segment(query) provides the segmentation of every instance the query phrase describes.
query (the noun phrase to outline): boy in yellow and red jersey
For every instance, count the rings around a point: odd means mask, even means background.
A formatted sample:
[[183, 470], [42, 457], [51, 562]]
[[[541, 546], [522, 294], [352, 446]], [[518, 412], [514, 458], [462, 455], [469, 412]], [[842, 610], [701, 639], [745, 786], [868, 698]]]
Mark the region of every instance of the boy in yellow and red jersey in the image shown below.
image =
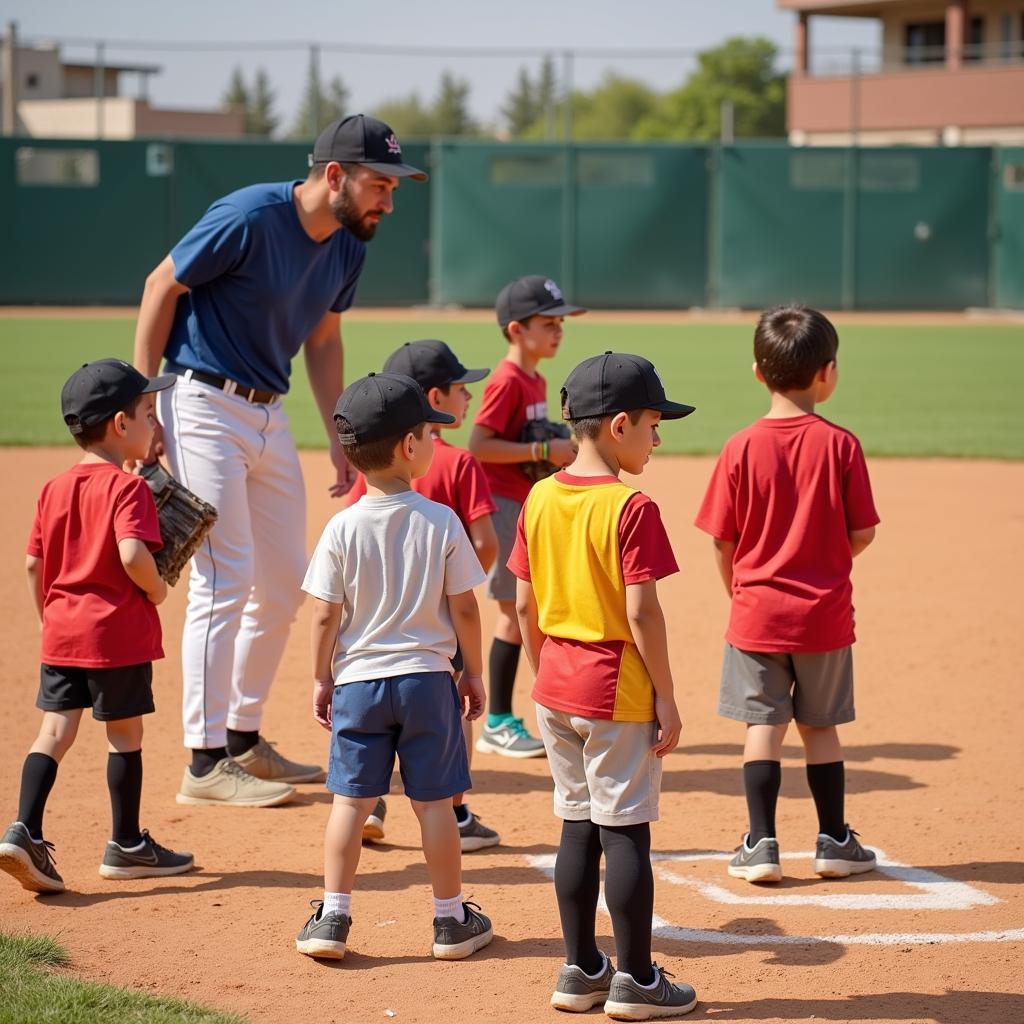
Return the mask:
[[[650, 855], [650, 822], [657, 820], [662, 757], [676, 746], [682, 725], [674, 698], [664, 617], [657, 597], [657, 580], [679, 571], [655, 502], [619, 480], [620, 470], [639, 475], [659, 441], [658, 422], [690, 415], [694, 407], [669, 401], [653, 364], [640, 356], [609, 353], [585, 360], [571, 372], [561, 392], [563, 417], [571, 422], [580, 450], [572, 466], [536, 484], [525, 502], [508, 568], [517, 578], [517, 609], [526, 651], [536, 673], [537, 718], [555, 783], [554, 810], [563, 822], [554, 880], [567, 956], [550, 1003], [563, 1010], [583, 1011], [603, 1001], [605, 1012], [631, 1021], [689, 1012], [697, 1003], [692, 986], [671, 983], [650, 958], [654, 892]], [[602, 851], [606, 857], [605, 898], [613, 924], [619, 971], [596, 945], [595, 928]]]

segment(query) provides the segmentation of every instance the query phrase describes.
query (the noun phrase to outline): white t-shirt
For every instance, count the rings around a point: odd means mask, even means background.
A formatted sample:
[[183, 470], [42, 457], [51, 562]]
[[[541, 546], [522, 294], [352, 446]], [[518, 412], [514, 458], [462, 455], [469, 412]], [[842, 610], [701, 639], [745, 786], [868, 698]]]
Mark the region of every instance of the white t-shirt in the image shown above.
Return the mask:
[[457, 641], [446, 597], [471, 590], [485, 579], [479, 560], [455, 511], [412, 491], [390, 496], [367, 496], [332, 517], [319, 540], [301, 588], [316, 598], [344, 606], [332, 665], [335, 685], [419, 672], [450, 672]]

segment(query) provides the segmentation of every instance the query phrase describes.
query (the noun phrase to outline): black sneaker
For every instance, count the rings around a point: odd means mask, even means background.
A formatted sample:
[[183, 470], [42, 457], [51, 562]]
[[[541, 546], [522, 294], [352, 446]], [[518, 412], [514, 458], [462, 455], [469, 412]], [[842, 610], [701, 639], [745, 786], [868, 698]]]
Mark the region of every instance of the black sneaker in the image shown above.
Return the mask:
[[497, 845], [500, 843], [500, 836], [496, 831], [484, 825], [476, 815], [470, 811], [466, 821], [458, 823], [461, 852], [466, 853]]
[[100, 876], [110, 879], [134, 879], [182, 874], [194, 868], [194, 858], [191, 852], [177, 852], [167, 849], [152, 839], [147, 828], [141, 831], [141, 843], [138, 848], [124, 848], [113, 841], [108, 841], [99, 871]]
[[858, 834], [847, 826], [847, 835], [843, 844], [826, 834], [819, 834], [817, 839], [814, 872], [822, 877], [846, 877], [852, 874], [864, 873], [873, 870], [877, 863], [875, 852], [862, 847], [857, 838]]
[[747, 834], [731, 860], [727, 869], [730, 876], [744, 879], [752, 883], [772, 883], [781, 881], [783, 876], [780, 864], [778, 841], [773, 837], [762, 837], [752, 848], [747, 845], [749, 834]]
[[589, 976], [579, 966], [566, 964], [560, 970], [555, 989], [550, 1001], [551, 1005], [558, 1009], [571, 1012], [584, 1012], [606, 1001], [615, 970], [609, 959], [602, 952], [603, 968], [596, 977]]
[[493, 937], [491, 921], [480, 912], [480, 908], [474, 903], [464, 902], [466, 921], [460, 924], [454, 917], [434, 918], [433, 923], [434, 930], [433, 955], [436, 959], [456, 960], [465, 958], [488, 945]]
[[630, 975], [617, 971], [612, 979], [609, 994], [604, 1006], [604, 1012], [614, 1020], [638, 1021], [682, 1015], [691, 1012], [698, 1002], [695, 991], [689, 984], [675, 984], [668, 981], [669, 974], [654, 963], [655, 983], [649, 988], [642, 986]]
[[363, 825], [362, 836], [363, 841], [378, 842], [384, 838], [384, 825], [387, 809], [384, 798], [378, 798], [372, 812]]
[[65, 892], [65, 883], [57, 871], [50, 851], [54, 848], [52, 843], [44, 841], [37, 843], [33, 841], [25, 825], [17, 821], [10, 825], [0, 840], [0, 869], [12, 875], [25, 889], [41, 893]]
[[309, 904], [316, 909], [299, 933], [296, 939], [296, 950], [308, 956], [325, 959], [342, 959], [346, 951], [346, 945], [352, 921], [350, 916], [337, 913], [323, 914], [323, 900], [311, 900]]

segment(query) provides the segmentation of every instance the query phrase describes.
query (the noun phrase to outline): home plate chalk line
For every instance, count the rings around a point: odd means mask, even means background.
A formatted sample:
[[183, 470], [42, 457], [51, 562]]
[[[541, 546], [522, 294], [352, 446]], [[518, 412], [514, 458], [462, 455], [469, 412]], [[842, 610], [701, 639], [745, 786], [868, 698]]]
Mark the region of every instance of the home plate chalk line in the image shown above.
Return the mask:
[[[916, 890], [907, 894], [850, 893], [738, 895], [714, 883], [684, 877], [672, 870], [670, 865], [710, 860], [728, 861], [733, 854], [711, 851], [681, 854], [652, 853], [656, 873], [668, 883], [694, 889], [711, 901], [729, 905], [758, 906], [816, 906], [833, 910], [962, 910], [1001, 903], [999, 899], [968, 884], [947, 878], [938, 873], [892, 861], [876, 847], [877, 871]], [[654, 936], [682, 942], [697, 942], [724, 945], [802, 945], [825, 944], [858, 945], [895, 945], [1024, 941], [1024, 928], [969, 932], [861, 933], [812, 936], [738, 933], [725, 931], [679, 927], [654, 914], [652, 921]], [[553, 878], [555, 854], [527, 855], [527, 862], [539, 871]], [[814, 852], [782, 853], [783, 859], [814, 859]], [[599, 909], [608, 913], [602, 896]]]

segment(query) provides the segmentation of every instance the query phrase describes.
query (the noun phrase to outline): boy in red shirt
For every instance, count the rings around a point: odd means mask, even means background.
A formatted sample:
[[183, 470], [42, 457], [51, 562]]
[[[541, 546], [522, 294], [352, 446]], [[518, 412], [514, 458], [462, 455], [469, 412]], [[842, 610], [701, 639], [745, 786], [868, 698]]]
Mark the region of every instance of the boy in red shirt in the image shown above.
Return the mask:
[[164, 849], [140, 826], [142, 716], [153, 712], [152, 660], [163, 657], [160, 621], [156, 609], [168, 592], [151, 552], [162, 546], [155, 502], [145, 480], [122, 470], [123, 463], [147, 456], [156, 427], [153, 393], [174, 385], [174, 375], [148, 379], [123, 360], [104, 359], [82, 366], [65, 384], [61, 395], [63, 419], [85, 454], [78, 464], [46, 484], [40, 496], [27, 550], [26, 568], [42, 630], [41, 681], [36, 705], [43, 711], [42, 727], [23, 766], [18, 816], [0, 840], [0, 865], [27, 889], [44, 893], [66, 889], [41, 832], [44, 809], [62, 759], [75, 740], [84, 708], [91, 707], [94, 718], [105, 723], [109, 746], [107, 777], [114, 826], [99, 871], [106, 878], [139, 878], [180, 874], [193, 868], [193, 855]]
[[[486, 369], [467, 370], [445, 342], [433, 338], [406, 343], [388, 357], [382, 369], [410, 377], [421, 386], [431, 407], [455, 418], [451, 423], [431, 425], [434, 453], [428, 473], [411, 481], [412, 489], [433, 501], [450, 507], [462, 522], [484, 571], [488, 571], [495, 559], [498, 543], [492, 520], [496, 508], [482, 466], [469, 452], [443, 441], [441, 429], [457, 429], [464, 421], [472, 395], [465, 385], [482, 380], [490, 371]], [[500, 841], [499, 833], [483, 824], [464, 802], [464, 794], [459, 794], [453, 800], [462, 853], [497, 845]], [[364, 839], [377, 842], [384, 837], [385, 801], [380, 798], [363, 828]], [[346, 501], [350, 506], [366, 494], [366, 477], [360, 473]], [[463, 719], [463, 728], [470, 764], [472, 760], [473, 727], [471, 721]], [[461, 671], [461, 653], [457, 651], [455, 669]]]
[[852, 653], [854, 634], [851, 575], [852, 559], [872, 542], [878, 522], [863, 452], [855, 435], [814, 414], [815, 405], [828, 400], [837, 385], [837, 332], [821, 312], [795, 304], [771, 309], [761, 315], [754, 337], [755, 375], [771, 394], [769, 414], [727, 441], [714, 470], [695, 525], [713, 537], [718, 566], [732, 602], [721, 682], [719, 715], [747, 723], [743, 772], [750, 828], [729, 866], [729, 874], [753, 882], [778, 882], [782, 877], [774, 816], [781, 780], [781, 748], [790, 721], [795, 719], [806, 753], [806, 775], [820, 821], [814, 870], [822, 877], [841, 877], [874, 869], [875, 853], [862, 847], [845, 822], [843, 756], [836, 726], [854, 720]]
[[553, 439], [545, 444], [520, 440], [527, 420], [547, 420], [547, 391], [545, 378], [536, 370], [541, 360], [555, 357], [561, 340], [564, 317], [585, 313], [585, 309], [565, 303], [556, 282], [534, 274], [517, 280], [504, 287], [496, 301], [496, 319], [508, 343], [508, 355], [499, 363], [485, 389], [470, 438], [469, 450], [483, 465], [497, 508], [494, 519], [499, 551], [488, 577], [487, 595], [499, 603], [488, 667], [489, 683], [488, 717], [475, 749], [516, 758], [544, 756], [543, 742], [528, 733], [521, 719], [512, 714], [512, 695], [523, 641], [515, 611], [516, 581], [506, 564], [515, 540], [518, 517], [532, 485], [522, 469], [523, 463], [546, 461], [561, 469], [575, 459], [575, 446], [567, 439]]

